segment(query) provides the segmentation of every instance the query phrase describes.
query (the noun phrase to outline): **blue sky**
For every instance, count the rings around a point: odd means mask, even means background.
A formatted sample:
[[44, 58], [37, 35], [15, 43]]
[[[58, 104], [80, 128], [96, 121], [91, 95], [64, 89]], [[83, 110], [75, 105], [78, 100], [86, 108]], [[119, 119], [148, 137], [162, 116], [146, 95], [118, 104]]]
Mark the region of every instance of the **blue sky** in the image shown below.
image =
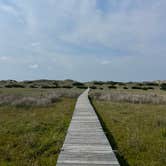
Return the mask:
[[166, 1], [164, 0], [90, 0], [0, 0], [0, 79], [14, 79], [18, 80], [39, 79], [71, 79], [83, 81], [92, 80], [105, 80], [128, 81], [159, 80], [165, 80], [166, 62]]

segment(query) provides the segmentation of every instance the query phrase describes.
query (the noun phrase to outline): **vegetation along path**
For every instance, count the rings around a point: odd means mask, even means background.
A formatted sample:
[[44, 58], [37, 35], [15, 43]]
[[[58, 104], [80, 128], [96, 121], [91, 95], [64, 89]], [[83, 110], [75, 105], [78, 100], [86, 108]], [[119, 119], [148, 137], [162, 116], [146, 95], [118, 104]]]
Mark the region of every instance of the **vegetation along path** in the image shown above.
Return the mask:
[[88, 98], [88, 95], [89, 89], [88, 89], [78, 98], [75, 109], [70, 126], [69, 127], [67, 135], [63, 146], [57, 162], [57, 166], [97, 166], [95, 165], [102, 166], [119, 166], [118, 160], [117, 160], [115, 155], [104, 133], [100, 123], [96, 114]]

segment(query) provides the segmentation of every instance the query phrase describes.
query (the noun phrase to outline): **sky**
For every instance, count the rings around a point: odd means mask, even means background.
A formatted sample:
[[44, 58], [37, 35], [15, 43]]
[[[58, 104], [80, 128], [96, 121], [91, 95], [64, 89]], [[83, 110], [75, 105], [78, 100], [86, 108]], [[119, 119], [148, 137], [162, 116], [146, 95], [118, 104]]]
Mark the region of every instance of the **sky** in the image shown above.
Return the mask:
[[105, 81], [109, 80], [120, 81], [141, 81], [166, 80], [166, 0], [76, 0], [0, 0], [0, 80], [9, 79], [22, 80], [45, 79], [70, 79], [82, 81], [101, 80]]

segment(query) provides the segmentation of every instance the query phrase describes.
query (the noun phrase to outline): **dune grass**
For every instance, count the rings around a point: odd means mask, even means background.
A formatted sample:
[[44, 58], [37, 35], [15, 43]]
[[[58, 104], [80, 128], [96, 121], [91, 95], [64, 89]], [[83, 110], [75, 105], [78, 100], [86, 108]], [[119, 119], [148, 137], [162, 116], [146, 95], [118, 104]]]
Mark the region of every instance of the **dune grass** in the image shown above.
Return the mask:
[[[166, 109], [165, 105], [140, 104], [121, 103], [117, 103], [108, 101], [102, 101], [95, 100], [93, 103], [97, 112], [103, 123], [105, 129], [114, 149], [117, 150], [117, 155], [120, 159], [124, 158], [121, 161], [122, 166], [165, 166], [166, 164]], [[124, 162], [125, 159], [128, 162]]]
[[58, 154], [63, 143], [68, 126], [73, 112], [76, 99], [64, 98], [52, 105], [45, 107], [25, 107], [3, 106], [0, 107], [0, 165], [3, 166], [55, 166]]

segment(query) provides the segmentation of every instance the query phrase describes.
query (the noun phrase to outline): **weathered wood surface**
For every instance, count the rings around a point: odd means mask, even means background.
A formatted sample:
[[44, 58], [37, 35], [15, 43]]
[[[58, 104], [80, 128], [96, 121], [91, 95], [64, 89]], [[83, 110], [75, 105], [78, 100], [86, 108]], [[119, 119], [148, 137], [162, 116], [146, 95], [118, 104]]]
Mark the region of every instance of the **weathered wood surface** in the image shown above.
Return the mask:
[[110, 145], [104, 133], [100, 123], [96, 114], [92, 106], [89, 101], [88, 97], [88, 93], [89, 89], [88, 89], [78, 98], [73, 116], [70, 124], [66, 138], [57, 162], [57, 166], [120, 166]]

